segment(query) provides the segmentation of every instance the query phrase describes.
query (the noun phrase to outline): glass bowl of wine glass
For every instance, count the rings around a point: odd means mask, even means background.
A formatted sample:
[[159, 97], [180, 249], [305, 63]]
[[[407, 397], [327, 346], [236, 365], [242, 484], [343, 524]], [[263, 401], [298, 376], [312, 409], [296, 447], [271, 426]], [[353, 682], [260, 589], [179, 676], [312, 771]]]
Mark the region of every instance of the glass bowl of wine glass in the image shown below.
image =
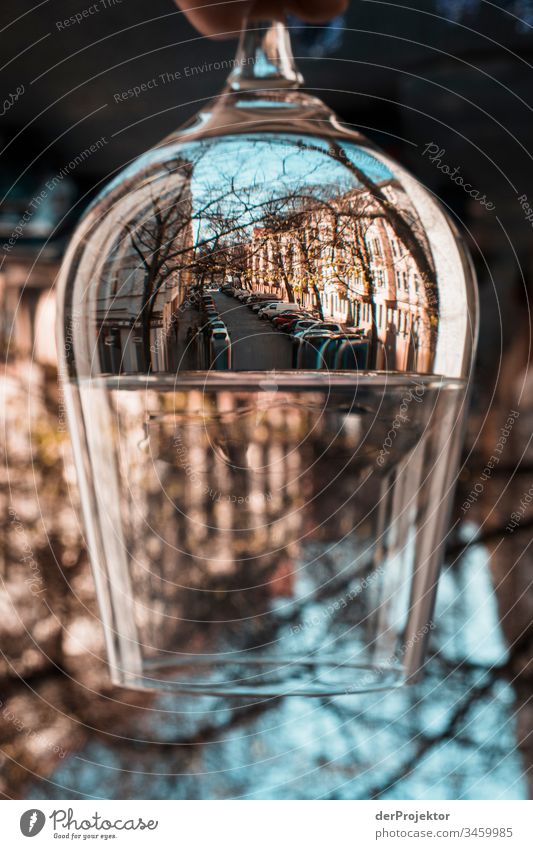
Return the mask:
[[460, 235], [435, 198], [409, 173], [303, 89], [283, 23], [246, 24], [225, 90], [187, 125], [135, 161], [105, 188], [83, 217], [68, 250], [60, 277], [58, 333], [61, 371], [89, 549], [113, 682], [129, 687], [248, 698], [290, 695], [329, 696], [398, 686], [416, 679], [423, 665], [460, 449], [477, 323], [476, 289], [471, 263]]

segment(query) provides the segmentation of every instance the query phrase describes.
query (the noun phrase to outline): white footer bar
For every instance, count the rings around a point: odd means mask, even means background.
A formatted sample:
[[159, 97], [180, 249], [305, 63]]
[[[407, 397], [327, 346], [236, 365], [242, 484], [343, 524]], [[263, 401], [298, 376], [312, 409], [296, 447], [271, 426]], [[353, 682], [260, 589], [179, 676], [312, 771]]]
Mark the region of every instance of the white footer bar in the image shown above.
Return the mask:
[[7, 847], [32, 846], [36, 848], [68, 844], [126, 847], [185, 847], [189, 849], [299, 849], [332, 849], [348, 847], [355, 849], [404, 847], [426, 849], [443, 847], [531, 849], [533, 845], [532, 802], [500, 801], [375, 802], [371, 801], [161, 801], [126, 800], [122, 801], [37, 801], [31, 803], [20, 801], [5, 801], [2, 808], [0, 845]]

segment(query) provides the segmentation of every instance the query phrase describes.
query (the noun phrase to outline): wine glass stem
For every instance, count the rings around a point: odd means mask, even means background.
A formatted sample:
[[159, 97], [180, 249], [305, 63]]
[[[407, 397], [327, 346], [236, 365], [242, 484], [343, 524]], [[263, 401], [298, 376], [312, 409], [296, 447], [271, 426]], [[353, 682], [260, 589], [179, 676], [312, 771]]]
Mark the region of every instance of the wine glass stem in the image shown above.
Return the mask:
[[228, 79], [230, 87], [235, 91], [260, 89], [297, 88], [304, 80], [297, 70], [292, 52], [289, 33], [284, 23], [280, 21], [268, 22], [246, 21], [242, 30], [233, 69]]

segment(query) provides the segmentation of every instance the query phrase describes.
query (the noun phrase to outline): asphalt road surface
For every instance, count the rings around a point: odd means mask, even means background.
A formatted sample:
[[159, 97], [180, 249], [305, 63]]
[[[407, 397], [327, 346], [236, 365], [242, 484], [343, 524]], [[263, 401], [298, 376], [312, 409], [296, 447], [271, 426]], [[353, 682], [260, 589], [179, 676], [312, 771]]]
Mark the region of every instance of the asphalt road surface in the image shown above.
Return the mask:
[[288, 369], [292, 367], [291, 362], [292, 349], [290, 337], [274, 329], [270, 321], [260, 320], [252, 310], [233, 297], [216, 291], [213, 296], [216, 307], [228, 329], [232, 345], [232, 370], [255, 370]]

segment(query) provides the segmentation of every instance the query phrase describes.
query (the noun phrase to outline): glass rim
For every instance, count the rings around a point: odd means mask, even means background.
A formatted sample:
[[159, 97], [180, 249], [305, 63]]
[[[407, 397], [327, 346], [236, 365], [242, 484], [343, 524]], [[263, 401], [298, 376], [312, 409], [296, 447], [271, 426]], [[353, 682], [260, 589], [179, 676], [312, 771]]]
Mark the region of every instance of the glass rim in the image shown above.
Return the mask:
[[156, 389], [163, 383], [168, 385], [169, 379], [173, 377], [175, 391], [203, 388], [214, 391], [228, 389], [237, 390], [241, 388], [248, 390], [256, 388], [263, 391], [265, 380], [276, 381], [276, 388], [289, 388], [294, 391], [300, 389], [305, 390], [312, 389], [321, 390], [329, 388], [353, 390], [354, 386], [381, 386], [402, 387], [410, 383], [414, 386], [422, 384], [427, 388], [450, 387], [462, 388], [468, 385], [469, 379], [436, 374], [422, 374], [417, 372], [365, 371], [367, 372], [343, 371], [273, 369], [252, 371], [229, 371], [225, 372], [193, 370], [176, 373], [136, 374], [122, 374], [102, 373], [65, 379], [72, 384], [92, 383], [100, 385], [104, 384], [107, 389], [127, 389], [131, 386], [137, 389], [143, 384], [148, 388]]

